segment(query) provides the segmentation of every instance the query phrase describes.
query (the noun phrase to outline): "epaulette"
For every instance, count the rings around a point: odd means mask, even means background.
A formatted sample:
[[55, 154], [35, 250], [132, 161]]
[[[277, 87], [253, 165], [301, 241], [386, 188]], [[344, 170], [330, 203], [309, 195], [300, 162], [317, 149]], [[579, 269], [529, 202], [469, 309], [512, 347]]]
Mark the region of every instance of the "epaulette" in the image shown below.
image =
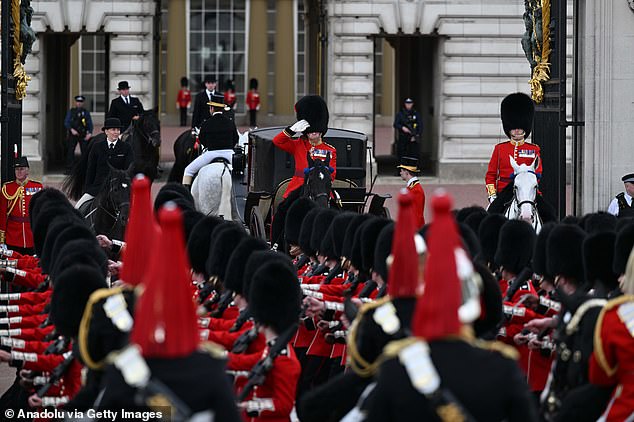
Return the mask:
[[417, 185], [418, 185], [421, 183], [417, 180], [412, 183], [412, 184], [407, 186], [407, 188], [411, 190], [412, 189]]
[[519, 354], [517, 350], [511, 346], [499, 341], [491, 341], [477, 340], [473, 342], [474, 346], [482, 349], [499, 353], [506, 358], [513, 360], [519, 360]]
[[336, 153], [336, 148], [332, 145], [326, 142], [322, 141], [323, 143], [324, 144], [328, 146], [334, 150], [335, 150]]
[[601, 340], [601, 330], [604, 317], [606, 313], [616, 307], [628, 302], [634, 301], [634, 295], [624, 295], [608, 301], [599, 314], [595, 327], [594, 336], [594, 352], [597, 362], [604, 372], [611, 378], [617, 371], [617, 365], [613, 369], [609, 364], [603, 348], [603, 344]]
[[602, 299], [590, 299], [581, 304], [577, 309], [572, 317], [570, 321], [566, 326], [566, 334], [570, 336], [576, 332], [581, 321], [585, 315], [587, 311], [593, 308], [606, 306], [608, 300]]
[[207, 353], [216, 359], [226, 359], [227, 355], [227, 351], [221, 346], [213, 342], [209, 341], [204, 341], [199, 344], [199, 350]]
[[44, 184], [40, 181], [32, 179], [29, 179], [29, 183], [30, 182], [36, 183], [42, 185]]

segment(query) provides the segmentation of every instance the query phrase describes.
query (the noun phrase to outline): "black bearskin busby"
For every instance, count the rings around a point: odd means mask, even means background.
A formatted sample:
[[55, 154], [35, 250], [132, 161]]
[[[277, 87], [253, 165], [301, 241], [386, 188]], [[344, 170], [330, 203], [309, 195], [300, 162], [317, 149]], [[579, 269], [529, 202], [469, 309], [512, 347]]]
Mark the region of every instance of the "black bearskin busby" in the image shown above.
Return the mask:
[[604, 212], [598, 212], [596, 213], [591, 213], [586, 215], [582, 218], [580, 223], [585, 232], [589, 234], [607, 231], [615, 232], [616, 228], [617, 218], [611, 214]]
[[478, 234], [480, 225], [485, 218], [489, 215], [483, 208], [482, 210], [474, 211], [464, 219], [463, 223], [470, 227], [476, 235]]
[[296, 200], [293, 203], [289, 208], [285, 220], [284, 233], [286, 241], [289, 245], [299, 245], [299, 237], [303, 221], [310, 210], [316, 207], [316, 203], [310, 199], [305, 197], [301, 197]]
[[459, 223], [458, 226], [460, 235], [463, 245], [464, 249], [468, 252], [470, 257], [473, 259], [481, 253], [481, 247], [479, 241], [474, 231], [470, 226], [465, 223]]
[[249, 89], [258, 89], [258, 80], [255, 78], [251, 78], [249, 82]]
[[289, 262], [285, 264], [279, 261], [265, 263], [253, 276], [250, 288], [249, 305], [255, 320], [262, 324], [270, 327], [279, 334], [298, 323], [301, 310], [301, 291], [294, 268]]
[[527, 95], [519, 92], [508, 95], [504, 98], [501, 104], [501, 118], [504, 131], [507, 137], [511, 138], [510, 131], [514, 129], [523, 129], [525, 132], [525, 139], [529, 137], [532, 129], [535, 108], [532, 99]]
[[315, 207], [308, 212], [302, 222], [298, 240], [299, 245], [304, 254], [310, 256], [314, 256], [316, 253], [316, 249], [313, 249], [311, 245], [311, 240], [313, 228], [313, 224], [317, 215], [321, 212], [322, 209]]
[[573, 279], [580, 285], [584, 281], [583, 262], [583, 241], [585, 237], [584, 231], [577, 225], [561, 224], [554, 228], [548, 237], [546, 250], [547, 258], [547, 268], [549, 273], [554, 276], [560, 275]]
[[389, 274], [389, 268], [387, 263], [387, 259], [391, 253], [392, 249], [392, 241], [394, 233], [395, 225], [392, 221], [389, 224], [383, 227], [377, 238], [374, 253], [374, 262], [372, 267], [374, 272], [378, 273], [385, 282], [389, 282], [388, 278]]
[[554, 275], [548, 272], [547, 263], [547, 253], [546, 251], [548, 238], [553, 229], [558, 225], [552, 221], [543, 225], [539, 233], [536, 238], [532, 261], [532, 268], [534, 273], [550, 279], [554, 279]]
[[354, 232], [354, 237], [348, 258], [351, 264], [357, 269], [367, 274], [367, 270], [364, 270], [363, 264], [362, 237], [367, 227], [371, 226], [376, 220], [380, 220], [375, 216], [371, 216], [364, 221], [359, 226]]
[[221, 114], [214, 114], [201, 125], [199, 136], [200, 143], [208, 149], [206, 150], [232, 150], [238, 141], [238, 133], [235, 124], [232, 120]]
[[183, 228], [184, 240], [187, 243], [192, 233], [194, 228], [198, 222], [202, 220], [205, 216], [204, 214], [198, 211], [192, 210], [187, 210], [182, 213]]
[[243, 281], [245, 273], [245, 265], [251, 255], [257, 251], [267, 251], [269, 248], [266, 242], [260, 239], [249, 236], [245, 236], [240, 242], [233, 251], [227, 264], [225, 276], [223, 281], [226, 288], [238, 294], [243, 295]]
[[614, 254], [613, 269], [616, 274], [620, 275], [625, 273], [627, 262], [634, 245], [634, 224], [629, 224], [621, 229], [617, 234]]
[[74, 222], [80, 223], [83, 222], [83, 218], [79, 216], [76, 210], [72, 210], [65, 206], [57, 205], [49, 207], [42, 207], [36, 217], [32, 226], [32, 230], [35, 254], [41, 256], [48, 230], [53, 221], [60, 219], [65, 219], [70, 224]]
[[518, 274], [530, 263], [533, 251], [535, 239], [535, 233], [533, 228], [526, 222], [519, 220], [510, 220], [503, 225], [500, 231], [496, 253], [494, 260], [497, 265], [514, 274]]
[[95, 267], [105, 278], [108, 272], [108, 259], [104, 251], [96, 242], [89, 240], [80, 238], [65, 243], [61, 249], [55, 254], [56, 258], [52, 265], [50, 274], [53, 285], [56, 281], [56, 278], [67, 268], [76, 264], [80, 264]]
[[502, 296], [498, 281], [488, 268], [483, 263], [475, 262], [474, 267], [475, 271], [480, 275], [482, 283], [480, 294], [483, 309], [479, 318], [473, 322], [473, 327], [477, 338], [495, 338], [499, 324], [503, 318]]
[[182, 87], [187, 87], [188, 85], [188, 78], [186, 77], [182, 77], [180, 81], [181, 88]]
[[60, 229], [58, 223], [65, 224], [62, 222], [56, 222], [55, 225], [51, 225], [45, 241], [44, 247], [42, 253], [42, 259], [40, 262], [43, 272], [49, 273], [59, 257], [60, 250], [68, 243], [73, 240], [82, 239], [92, 243], [95, 247], [99, 245], [94, 234], [90, 228], [83, 222], [70, 224]]
[[499, 234], [502, 226], [506, 223], [507, 219], [501, 214], [491, 214], [483, 219], [479, 227], [478, 234], [481, 247], [481, 261], [482, 261], [488, 264], [493, 264], [491, 268], [496, 268], [497, 266], [494, 261], [495, 254], [497, 249]]
[[369, 219], [374, 218], [374, 216], [367, 214], [357, 214], [350, 222], [347, 227], [345, 231], [344, 241], [342, 245], [341, 256], [345, 257], [349, 259], [351, 256], [356, 233], [358, 229], [363, 223]]
[[215, 228], [225, 222], [224, 220], [215, 216], [206, 216], [197, 223], [192, 230], [187, 243], [187, 249], [188, 255], [192, 269], [198, 273], [205, 273], [205, 263], [207, 259], [211, 245], [211, 235]]
[[33, 195], [29, 203], [29, 218], [31, 226], [33, 226], [36, 217], [43, 206], [50, 207], [48, 206], [59, 205], [72, 209], [73, 207], [68, 200], [62, 191], [54, 188], [44, 188]]
[[583, 261], [585, 270], [586, 280], [595, 285], [595, 289], [599, 287], [595, 283], [599, 282], [606, 290], [606, 294], [618, 287], [618, 275], [613, 270], [614, 253], [616, 240], [616, 233], [612, 231], [601, 231], [595, 233], [589, 234], [584, 241], [583, 246]]
[[232, 253], [240, 242], [247, 234], [241, 227], [236, 224], [232, 224], [227, 226], [220, 226], [216, 228], [212, 234], [213, 242], [205, 265], [206, 273], [212, 276], [217, 276], [220, 280], [224, 280], [227, 264]]
[[172, 182], [167, 182], [159, 191], [154, 202], [154, 212], [157, 213], [160, 208], [166, 203], [170, 201], [174, 202], [182, 211], [191, 210], [195, 209], [194, 199], [188, 189], [180, 183]]
[[355, 214], [350, 212], [345, 212], [336, 216], [332, 221], [320, 245], [320, 254], [333, 259], [337, 259], [341, 257], [341, 248], [345, 234], [345, 230], [348, 224]]
[[98, 270], [92, 267], [79, 265], [75, 265], [66, 269], [57, 278], [51, 298], [50, 317], [56, 328], [59, 334], [70, 337], [76, 337], [86, 304], [90, 296], [95, 290], [107, 287], [104, 277], [100, 274]]
[[292, 267], [292, 262], [287, 255], [271, 250], [266, 250], [262, 251], [256, 251], [251, 254], [245, 264], [244, 274], [242, 283], [243, 295], [248, 302], [250, 302], [251, 285], [255, 274], [257, 272], [266, 264], [272, 262], [279, 262], [283, 265]]
[[323, 134], [327, 133], [329, 118], [329, 113], [327, 105], [324, 99], [318, 95], [307, 95], [302, 98], [295, 104], [295, 108], [297, 120], [306, 120], [311, 126], [303, 132], [306, 133], [319, 132]]
[[460, 223], [465, 221], [470, 215], [474, 213], [478, 213], [481, 214], [482, 212], [486, 213], [486, 210], [480, 206], [474, 206], [476, 205], [473, 206], [465, 207], [456, 211], [456, 215], [455, 217], [457, 222]]
[[374, 255], [376, 242], [382, 229], [389, 224], [390, 224], [391, 220], [380, 218], [365, 225], [360, 237], [361, 247], [361, 262], [362, 266], [360, 269], [368, 272], [373, 269], [374, 261]]
[[338, 212], [332, 209], [326, 208], [320, 208], [320, 212], [316, 216], [313, 222], [313, 228], [312, 228], [310, 244], [312, 250], [317, 251], [318, 254], [323, 255], [321, 251], [320, 252], [321, 243], [325, 236], [334, 218], [337, 216]]

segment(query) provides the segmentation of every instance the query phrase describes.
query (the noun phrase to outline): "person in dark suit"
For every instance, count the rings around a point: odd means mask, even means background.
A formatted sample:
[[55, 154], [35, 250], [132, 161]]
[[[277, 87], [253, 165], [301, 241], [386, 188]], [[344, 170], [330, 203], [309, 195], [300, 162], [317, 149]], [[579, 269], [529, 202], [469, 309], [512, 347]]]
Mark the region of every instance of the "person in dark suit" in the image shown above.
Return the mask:
[[203, 122], [211, 116], [209, 107], [207, 103], [212, 101], [215, 96], [219, 94], [217, 90], [217, 78], [208, 74], [205, 78], [205, 90], [199, 92], [195, 97], [192, 121], [192, 127], [200, 128]]
[[109, 173], [109, 165], [116, 169], [124, 170], [129, 168], [134, 160], [132, 148], [128, 143], [119, 140], [120, 133], [122, 128], [121, 121], [117, 118], [107, 118], [102, 129], [106, 135], [106, 139], [98, 141], [93, 145], [89, 153], [85, 183], [85, 192], [76, 205], [78, 209], [82, 204], [96, 196], [99, 191], [103, 188], [103, 184]]
[[128, 128], [133, 120], [137, 120], [144, 109], [142, 104], [138, 98], [130, 96], [130, 87], [127, 81], [122, 81], [118, 83], [118, 89], [120, 96], [112, 100], [107, 115], [108, 118], [117, 118], [121, 121], [122, 129], [124, 130]]

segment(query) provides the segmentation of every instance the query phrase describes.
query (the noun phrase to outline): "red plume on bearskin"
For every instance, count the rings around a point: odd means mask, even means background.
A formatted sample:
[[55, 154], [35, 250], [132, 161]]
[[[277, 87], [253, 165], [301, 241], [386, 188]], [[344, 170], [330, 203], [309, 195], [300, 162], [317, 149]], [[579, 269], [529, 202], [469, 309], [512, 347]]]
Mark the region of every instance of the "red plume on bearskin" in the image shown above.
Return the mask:
[[418, 257], [414, 237], [416, 233], [416, 225], [413, 208], [413, 199], [411, 194], [402, 188], [398, 198], [399, 208], [398, 218], [395, 224], [394, 234], [392, 242], [392, 263], [389, 271], [388, 294], [392, 299], [403, 297], [415, 297], [420, 283]]
[[428, 255], [424, 273], [424, 291], [417, 302], [412, 324], [412, 335], [431, 341], [451, 335], [459, 334], [462, 326], [458, 312], [462, 302], [461, 283], [457, 272], [456, 257], [456, 250], [462, 246], [458, 231], [457, 225], [452, 215], [451, 210], [453, 203], [452, 199], [445, 191], [434, 195], [432, 201], [433, 215], [434, 219], [429, 228], [426, 240], [428, 251]]
[[161, 233], [153, 244], [156, 245], [153, 251], [152, 258], [147, 266], [148, 274], [144, 282], [145, 288], [139, 300], [135, 310], [134, 326], [131, 335], [131, 341], [141, 347], [143, 357], [160, 358], [173, 358], [187, 356], [196, 350], [199, 340], [196, 312], [192, 296], [189, 268], [184, 241], [182, 216], [176, 205], [168, 203], [159, 211], [159, 218]]
[[127, 227], [125, 236], [126, 246], [123, 251], [122, 258], [123, 266], [120, 276], [121, 280], [130, 285], [137, 285], [141, 283], [148, 269], [147, 265], [150, 260], [152, 248], [148, 246], [153, 244], [153, 239], [156, 229], [152, 208], [150, 185], [149, 179], [142, 175], [137, 175], [132, 182], [131, 204], [129, 220]]

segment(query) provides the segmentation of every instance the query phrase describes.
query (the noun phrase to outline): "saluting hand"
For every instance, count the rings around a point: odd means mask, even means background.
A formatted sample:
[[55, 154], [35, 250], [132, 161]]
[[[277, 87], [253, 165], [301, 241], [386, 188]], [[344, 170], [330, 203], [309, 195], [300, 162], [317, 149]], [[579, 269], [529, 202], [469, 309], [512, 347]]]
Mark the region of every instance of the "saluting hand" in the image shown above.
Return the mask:
[[294, 124], [290, 127], [290, 130], [296, 133], [298, 132], [302, 132], [307, 129], [310, 125], [306, 120], [302, 119]]

